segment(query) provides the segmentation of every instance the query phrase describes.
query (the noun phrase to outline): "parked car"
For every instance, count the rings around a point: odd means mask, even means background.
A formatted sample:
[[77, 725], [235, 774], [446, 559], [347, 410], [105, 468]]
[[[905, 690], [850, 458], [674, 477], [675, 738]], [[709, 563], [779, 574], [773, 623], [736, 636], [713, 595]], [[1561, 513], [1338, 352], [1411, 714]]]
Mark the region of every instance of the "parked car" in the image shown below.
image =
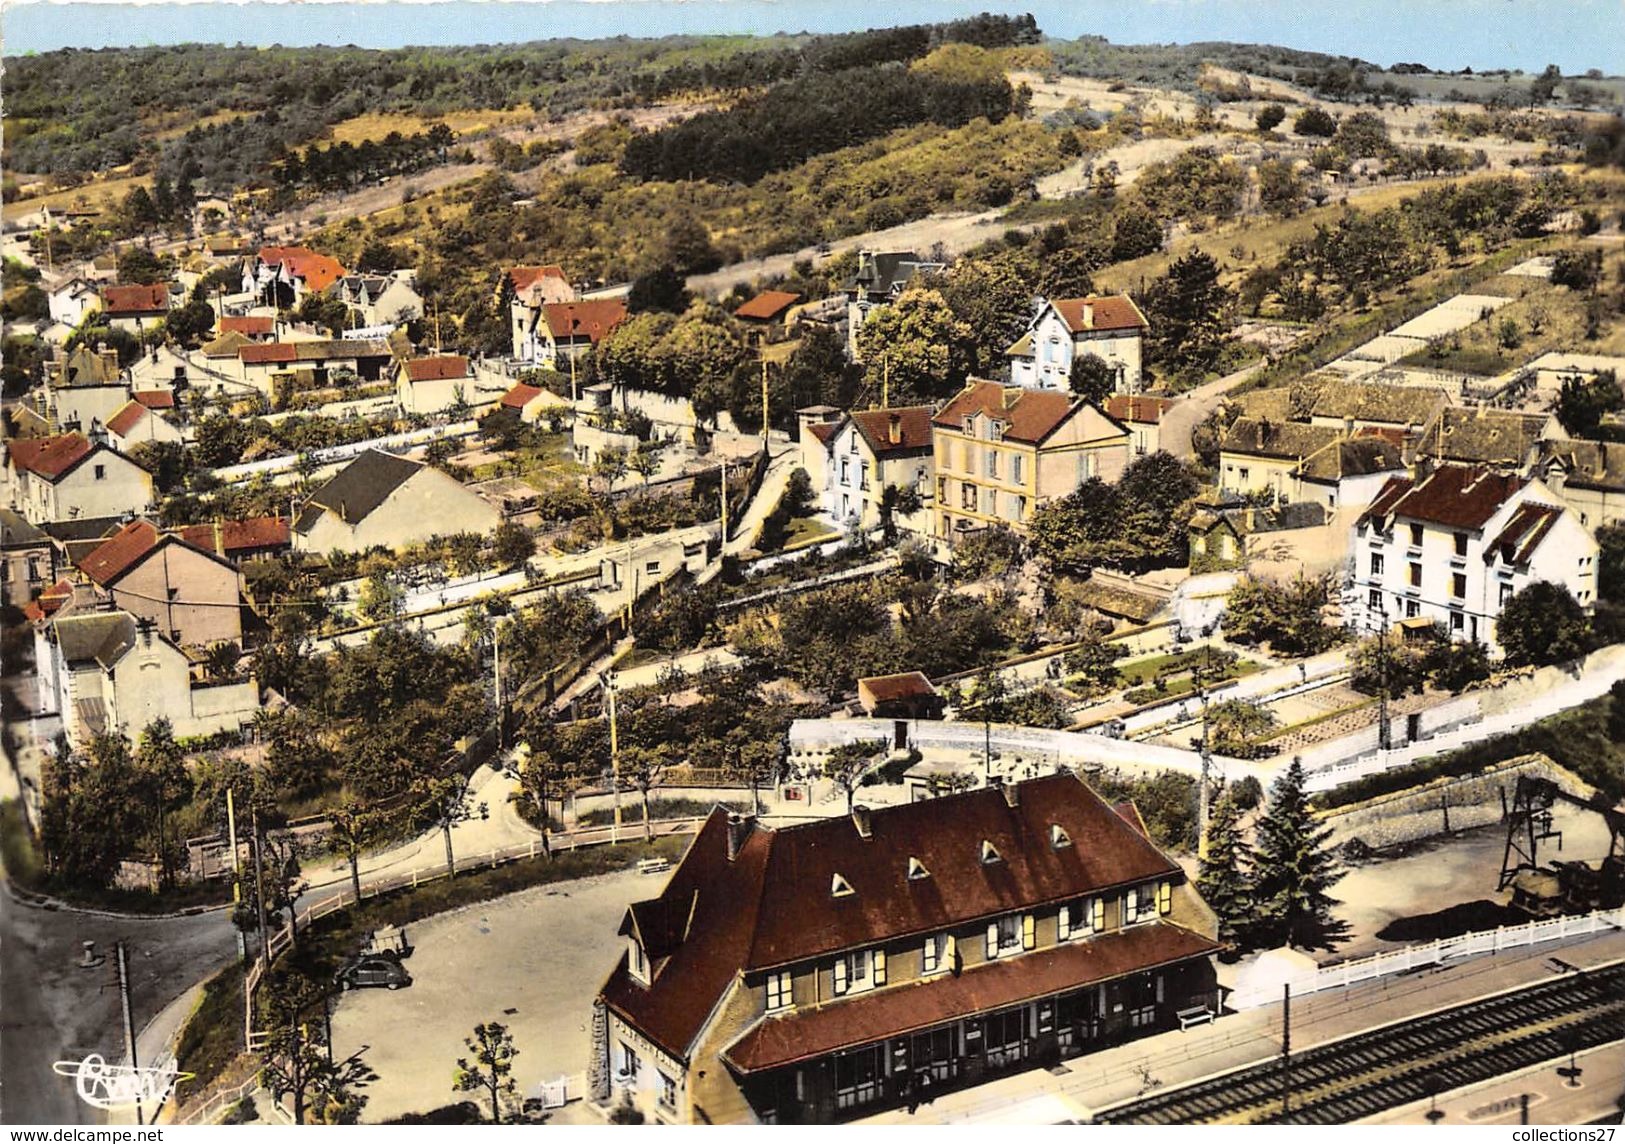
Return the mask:
[[335, 984], [345, 990], [368, 987], [384, 987], [392, 990], [412, 985], [412, 977], [396, 957], [380, 956], [359, 957], [335, 974]]

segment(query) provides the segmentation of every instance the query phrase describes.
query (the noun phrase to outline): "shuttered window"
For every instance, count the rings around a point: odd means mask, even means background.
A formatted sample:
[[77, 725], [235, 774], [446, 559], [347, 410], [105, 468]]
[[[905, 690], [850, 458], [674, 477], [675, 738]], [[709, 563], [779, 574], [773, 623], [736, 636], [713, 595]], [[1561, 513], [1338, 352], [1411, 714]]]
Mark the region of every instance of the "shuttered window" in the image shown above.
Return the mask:
[[1173, 884], [1168, 881], [1163, 881], [1158, 885], [1157, 896], [1157, 908], [1159, 914], [1166, 915], [1171, 912]]

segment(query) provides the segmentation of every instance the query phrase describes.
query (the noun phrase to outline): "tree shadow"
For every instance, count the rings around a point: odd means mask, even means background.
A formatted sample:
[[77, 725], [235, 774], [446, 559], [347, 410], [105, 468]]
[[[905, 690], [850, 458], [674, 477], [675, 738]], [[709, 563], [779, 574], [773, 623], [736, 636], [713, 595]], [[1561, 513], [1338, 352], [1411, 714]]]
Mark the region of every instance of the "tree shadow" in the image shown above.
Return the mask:
[[1379, 940], [1395, 942], [1429, 941], [1508, 926], [1521, 925], [1529, 920], [1528, 916], [1519, 911], [1488, 899], [1481, 899], [1460, 904], [1439, 911], [1394, 919], [1375, 935]]

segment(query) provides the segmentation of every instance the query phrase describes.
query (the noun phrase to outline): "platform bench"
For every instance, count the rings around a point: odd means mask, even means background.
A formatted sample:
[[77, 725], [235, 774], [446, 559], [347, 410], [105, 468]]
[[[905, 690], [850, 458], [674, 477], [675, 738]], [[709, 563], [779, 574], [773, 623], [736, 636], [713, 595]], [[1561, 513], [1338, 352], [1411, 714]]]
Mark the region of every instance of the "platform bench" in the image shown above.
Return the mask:
[[1182, 1031], [1188, 1030], [1191, 1026], [1199, 1024], [1210, 1023], [1214, 1020], [1215, 1015], [1212, 1009], [1204, 1004], [1179, 1010], [1176, 1013]]
[[653, 857], [638, 860], [637, 867], [640, 874], [649, 875], [665, 872], [670, 868], [670, 860], [664, 857]]

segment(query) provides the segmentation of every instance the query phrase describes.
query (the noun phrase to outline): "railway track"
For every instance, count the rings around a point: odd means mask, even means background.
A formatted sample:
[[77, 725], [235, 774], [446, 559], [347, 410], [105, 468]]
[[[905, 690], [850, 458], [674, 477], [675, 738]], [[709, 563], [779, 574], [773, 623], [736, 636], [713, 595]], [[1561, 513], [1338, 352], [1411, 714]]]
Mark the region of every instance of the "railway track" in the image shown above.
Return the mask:
[[1131, 1124], [1345, 1124], [1442, 1093], [1625, 1038], [1625, 965], [1625, 961], [1579, 974], [1567, 974], [1516, 992], [1490, 997], [1295, 1052], [1290, 1063], [1290, 1104], [1282, 1106], [1289, 1075], [1279, 1059], [1146, 1097], [1099, 1113], [1097, 1122]]

